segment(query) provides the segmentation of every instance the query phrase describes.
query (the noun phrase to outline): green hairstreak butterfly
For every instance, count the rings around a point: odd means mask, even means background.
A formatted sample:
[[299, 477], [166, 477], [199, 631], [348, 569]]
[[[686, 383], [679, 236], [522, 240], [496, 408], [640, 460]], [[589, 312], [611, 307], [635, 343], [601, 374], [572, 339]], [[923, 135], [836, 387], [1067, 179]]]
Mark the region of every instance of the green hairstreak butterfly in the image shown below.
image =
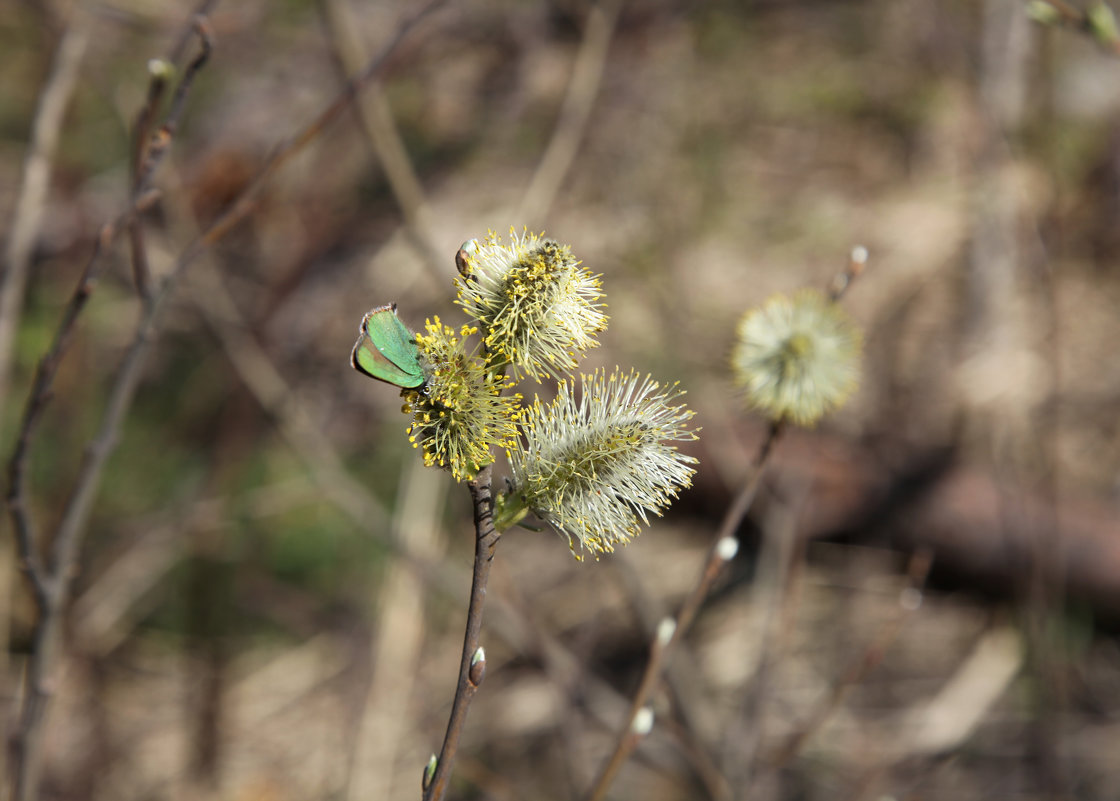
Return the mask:
[[413, 334], [397, 317], [396, 304], [392, 303], [372, 309], [364, 316], [360, 328], [360, 334], [352, 353], [351, 363], [356, 370], [370, 377], [404, 388], [418, 388], [426, 382], [426, 377], [420, 361], [420, 352]]

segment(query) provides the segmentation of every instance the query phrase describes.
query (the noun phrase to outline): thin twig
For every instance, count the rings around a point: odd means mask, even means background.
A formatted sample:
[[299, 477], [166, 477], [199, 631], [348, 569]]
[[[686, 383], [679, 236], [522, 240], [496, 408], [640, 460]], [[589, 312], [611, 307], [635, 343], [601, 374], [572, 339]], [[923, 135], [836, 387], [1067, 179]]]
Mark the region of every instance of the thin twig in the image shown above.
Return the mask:
[[483, 609], [493, 557], [500, 535], [495, 529], [493, 520], [492, 477], [492, 464], [481, 469], [475, 478], [467, 483], [473, 502], [476, 541], [473, 577], [458, 682], [442, 747], [433, 772], [425, 777], [423, 801], [441, 801], [446, 791], [464, 725], [471, 701], [485, 675], [485, 658], [479, 643]]
[[[374, 85], [362, 95], [355, 108], [360, 128], [381, 164], [390, 188], [403, 217], [408, 238], [434, 276], [442, 277], [446, 264], [446, 257], [435, 244], [432, 234], [433, 225], [422, 185], [416, 173], [386, 97], [379, 86]], [[365, 62], [368, 55], [348, 0], [320, 0], [332, 42], [342, 69], [349, 73]]]
[[[754, 771], [762, 737], [767, 701], [769, 697], [771, 678], [782, 650], [778, 639], [779, 631], [788, 628], [780, 623], [780, 617], [792, 618], [789, 601], [797, 570], [804, 556], [793, 513], [787, 513], [778, 521], [766, 527], [758, 559], [769, 566], [770, 580], [756, 582], [754, 605], [759, 611], [758, 641], [754, 651], [757, 655], [752, 677], [740, 703], [738, 713], [727, 728], [723, 744], [723, 763], [736, 798], [750, 798], [758, 778]], [[846, 267], [832, 279], [826, 293], [832, 303], [839, 303], [867, 267], [868, 253], [865, 247], [857, 246], [851, 250]], [[807, 490], [803, 489], [799, 500], [791, 504], [793, 509], [803, 506]]]
[[[49, 561], [45, 563], [37, 554], [35, 533], [25, 498], [24, 480], [31, 441], [51, 396], [52, 382], [68, 346], [76, 320], [95, 285], [98, 254], [108, 246], [122, 225], [109, 224], [103, 228], [97, 247], [66, 310], [52, 348], [39, 364], [9, 471], [8, 508], [13, 521], [21, 565], [29, 581], [39, 614], [24, 684], [25, 688], [20, 726], [14, 741], [16, 801], [31, 801], [37, 794], [42, 723], [53, 687], [51, 677], [66, 598], [82, 529], [95, 491], [100, 470], [114, 443], [120, 418], [138, 379], [139, 365], [132, 353], [112, 394], [106, 412], [106, 420], [112, 421], [86, 449], [74, 488], [57, 529]], [[140, 353], [146, 348], [149, 336], [146, 329], [131, 350]]]
[[[148, 155], [126, 213], [101, 228], [95, 247], [66, 308], [51, 348], [38, 365], [9, 469], [8, 508], [12, 518], [20, 563], [30, 585], [39, 616], [33, 640], [32, 653], [25, 676], [25, 689], [19, 727], [14, 738], [14, 796], [17, 801], [29, 801], [38, 795], [43, 724], [53, 687], [52, 675], [59, 643], [63, 609], [68, 599], [72, 569], [90, 507], [99, 482], [100, 471], [116, 441], [119, 425], [139, 378], [140, 358], [148, 345], [148, 330], [143, 329], [130, 351], [125, 368], [110, 395], [104, 419], [115, 423], [104, 427], [86, 449], [75, 484], [53, 538], [49, 560], [41, 558], [36, 545], [37, 537], [26, 501], [25, 478], [31, 445], [52, 394], [53, 381], [68, 349], [78, 319], [98, 281], [102, 257], [122, 230], [127, 228], [158, 199], [158, 193], [147, 189], [148, 180], [167, 147]], [[196, 71], [206, 62], [211, 48], [203, 26], [195, 23], [202, 41], [201, 54], [181, 82], [178, 101], [164, 126], [168, 143]]]
[[[151, 70], [151, 76], [146, 102], [138, 114], [133, 133], [132, 190], [133, 201], [147, 191], [155, 171], [171, 143], [185, 107], [185, 103], [195, 78], [210, 57], [213, 39], [209, 24], [202, 12], [215, 4], [209, 0], [201, 5], [190, 29], [199, 36], [201, 50], [188, 65], [177, 88], [169, 111], [162, 126], [152, 135], [151, 128], [167, 85], [168, 73], [173, 61], [161, 62]], [[150, 298], [152, 288], [144, 234], [140, 219], [136, 217], [129, 224], [128, 231], [135, 285], [140, 298]], [[184, 40], [180, 39], [172, 53], [174, 59]]]
[[[662, 629], [652, 642], [649, 661], [633, 700], [627, 720], [616, 741], [615, 749], [596, 782], [586, 796], [589, 801], [601, 801], [619, 770], [645, 735], [635, 730], [635, 724], [661, 677], [662, 667], [673, 649], [685, 634], [727, 560], [733, 556], [737, 547], [734, 535], [753, 502], [775, 444], [783, 429], [783, 423], [772, 422], [746, 482], [726, 514], [711, 548], [704, 569], [671, 625]], [[852, 250], [846, 268], [834, 278], [828, 289], [829, 299], [837, 303], [864, 271], [868, 256], [865, 248], [857, 247]]]
[[[41, 563], [35, 548], [36, 535], [25, 500], [24, 479], [31, 445], [44, 411], [51, 398], [54, 379], [68, 348], [78, 319], [99, 279], [102, 257], [122, 230], [131, 226], [142, 213], [153, 206], [160, 195], [147, 187], [149, 178], [165, 152], [194, 76], [205, 63], [212, 48], [204, 23], [195, 23], [202, 45], [200, 53], [184, 77], [177, 94], [179, 99], [161, 130], [166, 132], [161, 149], [149, 149], [129, 209], [120, 217], [102, 227], [93, 250], [67, 306], [51, 347], [38, 366], [9, 469], [9, 489], [7, 500], [15, 528], [22, 566], [31, 584], [39, 613], [44, 614], [51, 594], [60, 591], [54, 586], [69, 567], [67, 558], [73, 547], [74, 527], [72, 514], [81, 509], [83, 495], [82, 480], [78, 481], [73, 495], [54, 539], [53, 556], [48, 568]], [[85, 462], [97, 462], [98, 444], [96, 440], [87, 452]], [[111, 440], [104, 443], [111, 448]]]
[[135, 184], [134, 194], [143, 193], [150, 184], [152, 176], [162, 160], [175, 136], [184, 111], [187, 99], [197, 76], [209, 59], [213, 44], [213, 35], [209, 22], [203, 17], [196, 17], [192, 26], [199, 37], [200, 51], [187, 66], [174, 94], [163, 124], [152, 136], [139, 163]]
[[9, 486], [6, 500], [13, 522], [21, 567], [31, 587], [38, 611], [42, 615], [47, 604], [53, 577], [40, 559], [36, 545], [37, 535], [26, 501], [24, 484], [31, 444], [52, 394], [53, 381], [71, 340], [78, 319], [97, 282], [101, 256], [132, 217], [154, 204], [158, 196], [153, 191], [117, 220], [104, 225], [76, 288], [67, 305], [50, 350], [41, 358], [35, 374], [12, 457], [9, 463]]
[[[687, 643], [682, 643], [680, 647], [685, 653], [666, 663], [663, 675], [663, 687], [670, 704], [674, 720], [665, 722], [664, 731], [675, 739], [696, 775], [704, 785], [711, 799], [723, 799], [729, 797], [728, 786], [707, 751], [700, 743], [702, 739], [693, 710], [702, 700], [698, 694], [701, 690], [695, 680], [696, 667], [694, 656], [687, 653]], [[633, 606], [646, 636], [652, 636], [657, 630], [659, 623], [666, 617], [665, 604], [648, 592], [637, 569], [625, 558], [615, 558], [610, 562], [619, 571], [624, 593]], [[589, 785], [591, 776], [583, 780], [584, 786]]]
[[[154, 204], [159, 195], [148, 190], [146, 180], [135, 184], [129, 209], [118, 219], [104, 226], [65, 311], [51, 348], [39, 363], [10, 465], [7, 500], [14, 527], [17, 552], [39, 614], [31, 659], [27, 670], [21, 720], [14, 742], [14, 764], [15, 798], [19, 801], [32, 798], [37, 794], [42, 726], [51, 691], [49, 675], [53, 669], [62, 610], [67, 598], [72, 561], [76, 552], [81, 521], [75, 514], [82, 514], [95, 489], [79, 479], [55, 536], [50, 561], [40, 558], [36, 544], [37, 537], [27, 504], [24, 484], [31, 443], [51, 396], [54, 378], [68, 348], [77, 321], [98, 279], [102, 257], [122, 229], [132, 226], [139, 215]], [[86, 453], [82, 470], [83, 476], [96, 463], [99, 447], [95, 442]], [[209, 52], [208, 44], [204, 42], [202, 59], [195, 59], [199, 69]], [[14, 293], [7, 298], [14, 301]]]
[[552, 204], [573, 162], [584, 134], [600, 86], [611, 39], [623, 0], [606, 0], [602, 3], [593, 3], [589, 10], [583, 42], [577, 55], [572, 75], [553, 135], [520, 204], [515, 218], [531, 225], [543, 218]]
[[[16, 769], [14, 773], [16, 801], [32, 801], [37, 795], [42, 724], [52, 688], [50, 675], [56, 661], [62, 610], [70, 582], [72, 568], [103, 469], [119, 435], [121, 424], [132, 402], [160, 316], [183, 273], [195, 259], [252, 211], [254, 198], [271, 174], [310, 142], [347, 107], [362, 86], [375, 76], [393, 49], [420, 19], [443, 2], [434, 0], [401, 23], [394, 35], [359, 75], [352, 79], [334, 102], [296, 136], [280, 145], [232, 207], [184, 250], [157, 291], [145, 299], [134, 338], [115, 377], [97, 434], [86, 450], [79, 473], [55, 535], [48, 576], [34, 550], [35, 539], [24, 496], [23, 478], [33, 433], [49, 399], [53, 377], [64, 354], [76, 320], [95, 284], [100, 254], [109, 247], [118, 232], [155, 200], [155, 192], [143, 193], [117, 222], [106, 225], [65, 314], [51, 350], [42, 361], [26, 409], [16, 451], [10, 464], [9, 508], [17, 530], [17, 546], [21, 551], [21, 561], [41, 610], [25, 680], [26, 689], [20, 728], [15, 737]], [[161, 127], [161, 147], [150, 148], [147, 160], [153, 167], [163, 155], [175, 128]], [[173, 102], [166, 121], [176, 123], [187, 94], [181, 91]], [[188, 82], [195, 73], [188, 71], [183, 80]], [[151, 170], [141, 169], [142, 180]]]
[[21, 182], [5, 250], [2, 284], [0, 288], [0, 414], [8, 395], [8, 383], [14, 340], [19, 323], [33, 247], [45, 207], [52, 163], [66, 109], [73, 91], [89, 38], [91, 19], [82, 3], [74, 11], [56, 51], [49, 76], [40, 96], [34, 119]]
[[740, 799], [750, 798], [748, 788], [755, 774], [755, 762], [761, 740], [773, 674], [781, 654], [778, 622], [788, 611], [798, 548], [797, 510], [803, 509], [809, 486], [802, 485], [793, 492], [788, 503], [780, 504], [763, 527], [762, 541], [757, 560], [759, 566], [750, 601], [756, 623], [756, 638], [750, 650], [756, 655], [751, 676], [733, 717], [726, 727], [722, 743], [722, 763], [732, 788], [732, 797]]
[[780, 769], [798, 754], [806, 743], [824, 724], [843, 701], [853, 687], [860, 682], [881, 663], [887, 652], [914, 612], [920, 608], [923, 588], [931, 566], [933, 557], [932, 551], [927, 548], [915, 551], [910, 560], [907, 571], [907, 582], [899, 597], [900, 612], [883, 626], [858, 659], [854, 661], [834, 685], [828, 695], [802, 725], [795, 730], [767, 761], [771, 771]]
[[615, 748], [596, 781], [585, 797], [590, 801], [602, 801], [616, 775], [643, 737], [634, 727], [660, 679], [663, 664], [687, 631], [720, 573], [737, 548], [736, 532], [754, 500], [774, 446], [782, 431], [781, 423], [772, 423], [747, 480], [725, 515], [710, 550], [704, 568], [671, 625], [662, 628], [651, 644], [650, 657], [638, 688], [633, 698], [627, 719], [617, 738]]
[[865, 272], [869, 255], [867, 249], [862, 246], [856, 246], [851, 251], [846, 268], [835, 276], [828, 288], [828, 298], [835, 303], [840, 302], [855, 281]]

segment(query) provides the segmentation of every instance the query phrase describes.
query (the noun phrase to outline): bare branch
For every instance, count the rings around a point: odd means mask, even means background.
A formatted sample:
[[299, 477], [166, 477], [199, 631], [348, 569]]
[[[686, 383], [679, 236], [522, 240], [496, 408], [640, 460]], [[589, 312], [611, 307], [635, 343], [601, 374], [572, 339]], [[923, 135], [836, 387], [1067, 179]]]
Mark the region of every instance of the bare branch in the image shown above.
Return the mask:
[[3, 279], [0, 288], [0, 411], [8, 393], [8, 383], [14, 339], [19, 323], [32, 251], [45, 206], [52, 164], [64, 115], [74, 88], [89, 38], [91, 18], [80, 5], [72, 16], [56, 52], [50, 74], [41, 94], [32, 128], [29, 147], [24, 163], [23, 174], [4, 257]]
[[[408, 237], [433, 275], [440, 276], [446, 260], [434, 243], [432, 233], [433, 228], [423, 189], [401, 137], [388, 101], [378, 85], [372, 85], [356, 104], [357, 117], [362, 131], [381, 164], [393, 195], [404, 219]], [[368, 58], [367, 49], [362, 41], [348, 0], [321, 0], [332, 43], [342, 68], [350, 73]]]
[[613, 31], [621, 8], [622, 0], [606, 0], [590, 7], [584, 38], [576, 60], [568, 90], [553, 135], [521, 202], [516, 218], [530, 225], [544, 217], [553, 202], [573, 162], [587, 125], [593, 105], [599, 89]]
[[458, 681], [442, 748], [433, 773], [425, 778], [423, 800], [428, 801], [441, 801], [445, 794], [469, 707], [485, 673], [485, 659], [479, 643], [483, 610], [491, 565], [500, 535], [494, 527], [491, 489], [492, 465], [487, 465], [468, 484], [473, 502], [476, 542], [473, 578]]
[[[376, 57], [350, 82], [336, 100], [309, 125], [277, 149], [236, 203], [182, 253], [157, 291], [145, 298], [136, 332], [114, 380], [96, 437], [86, 449], [75, 484], [54, 538], [48, 575], [34, 554], [35, 535], [25, 505], [23, 480], [32, 437], [49, 397], [53, 379], [68, 344], [76, 320], [94, 286], [101, 253], [110, 246], [116, 235], [155, 200], [155, 192], [143, 192], [119, 220], [105, 226], [65, 314], [52, 348], [42, 362], [26, 408], [18, 446], [10, 464], [9, 504], [18, 533], [17, 542], [25, 569], [37, 571], [38, 580], [31, 580], [41, 611], [27, 673], [21, 723], [15, 739], [15, 801], [34, 801], [40, 772], [42, 724], [51, 693], [51, 673], [57, 660], [62, 615], [73, 565], [105, 463], [115, 446], [123, 419], [131, 406], [162, 311], [188, 266], [251, 211], [253, 198], [273, 172], [309, 143], [352, 102], [359, 89], [373, 77], [405, 34], [424, 16], [443, 1], [435, 0], [404, 21]], [[166, 119], [139, 169], [139, 186], [144, 187], [170, 142], [195, 74], [206, 60], [200, 55], [187, 70]], [[203, 41], [202, 51], [208, 55], [209, 45], [206, 25], [195, 25]]]
[[711, 547], [708, 558], [702, 571], [671, 624], [661, 631], [661, 636], [655, 636], [650, 649], [650, 657], [637, 690], [634, 695], [628, 716], [617, 737], [614, 751], [585, 797], [590, 801], [602, 801], [618, 772], [645, 735], [636, 732], [635, 724], [660, 680], [664, 664], [691, 624], [723, 568], [734, 554], [728, 543], [734, 544], [735, 533], [754, 500], [774, 446], [782, 431], [782, 425], [774, 422], [761, 446], [752, 471], [740, 492], [726, 513]]

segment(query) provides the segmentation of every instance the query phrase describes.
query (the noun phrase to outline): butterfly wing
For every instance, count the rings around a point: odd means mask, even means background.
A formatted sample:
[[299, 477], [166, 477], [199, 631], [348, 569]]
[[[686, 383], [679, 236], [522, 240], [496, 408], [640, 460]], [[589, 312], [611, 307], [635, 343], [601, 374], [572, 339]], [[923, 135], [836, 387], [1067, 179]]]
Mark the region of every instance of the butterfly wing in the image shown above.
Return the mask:
[[397, 316], [395, 303], [373, 309], [366, 314], [361, 324], [359, 337], [353, 349], [351, 362], [355, 369], [370, 377], [404, 388], [414, 388], [423, 385], [426, 379], [420, 360], [420, 352], [413, 335]]

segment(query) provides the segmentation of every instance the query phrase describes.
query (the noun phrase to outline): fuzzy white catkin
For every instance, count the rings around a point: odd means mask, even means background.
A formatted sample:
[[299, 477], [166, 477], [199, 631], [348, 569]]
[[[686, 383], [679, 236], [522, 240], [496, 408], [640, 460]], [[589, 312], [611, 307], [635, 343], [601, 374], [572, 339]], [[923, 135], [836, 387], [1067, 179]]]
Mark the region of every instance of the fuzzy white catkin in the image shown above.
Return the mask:
[[682, 487], [689, 487], [696, 459], [680, 453], [674, 443], [697, 439], [689, 424], [693, 413], [677, 402], [683, 393], [674, 385], [664, 388], [650, 378], [636, 374], [598, 370], [583, 377], [579, 394], [570, 382], [562, 382], [555, 400], [545, 404], [538, 399], [520, 418], [526, 438], [509, 451], [514, 487], [534, 512], [574, 544], [596, 553], [609, 552], [636, 536], [651, 514], [661, 514]]

